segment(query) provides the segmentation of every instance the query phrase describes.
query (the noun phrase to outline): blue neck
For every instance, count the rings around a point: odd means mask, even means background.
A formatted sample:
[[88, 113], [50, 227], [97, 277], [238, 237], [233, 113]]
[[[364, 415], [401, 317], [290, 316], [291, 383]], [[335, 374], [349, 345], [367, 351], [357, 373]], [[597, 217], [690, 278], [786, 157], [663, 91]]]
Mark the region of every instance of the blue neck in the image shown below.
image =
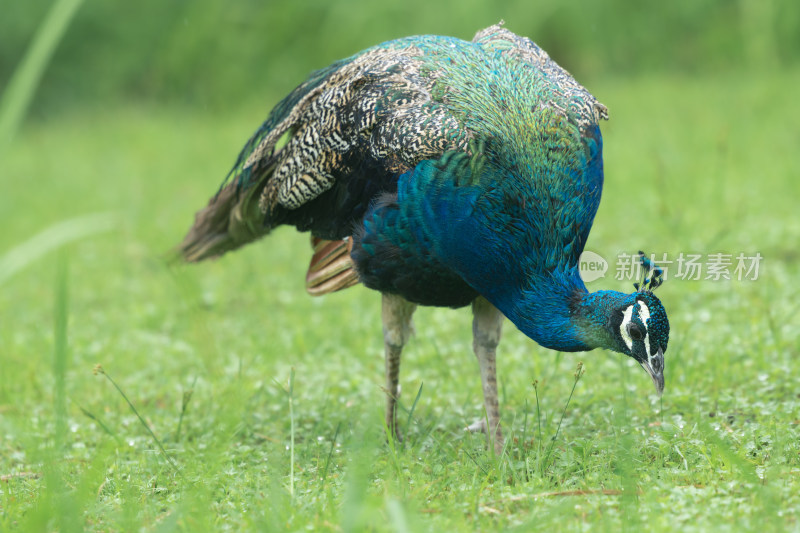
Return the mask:
[[575, 306], [588, 293], [576, 270], [561, 271], [557, 270], [551, 274], [535, 275], [528, 278], [527, 283], [516, 290], [506, 294], [492, 302], [499, 309], [524, 333], [544, 347], [560, 351], [578, 351], [589, 350], [596, 347], [588, 343], [576, 321]]
[[598, 348], [615, 349], [616, 343], [611, 330], [610, 319], [613, 310], [618, 307], [627, 295], [614, 291], [600, 291], [589, 294], [575, 267], [565, 271], [557, 270], [551, 274], [530, 276], [528, 283], [513, 294], [493, 302], [520, 330], [543, 347], [559, 351], [586, 351]]

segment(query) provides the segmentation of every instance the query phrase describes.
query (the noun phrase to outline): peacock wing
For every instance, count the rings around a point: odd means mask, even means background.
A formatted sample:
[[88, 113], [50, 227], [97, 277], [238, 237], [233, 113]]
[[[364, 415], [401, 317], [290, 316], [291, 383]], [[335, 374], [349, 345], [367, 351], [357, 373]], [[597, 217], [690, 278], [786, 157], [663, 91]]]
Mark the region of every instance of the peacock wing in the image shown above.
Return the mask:
[[430, 98], [437, 72], [427, 56], [444, 53], [442, 41], [469, 44], [454, 39], [429, 36], [422, 36], [387, 42], [316, 72], [279, 103], [245, 145], [221, 190], [197, 216], [195, 225], [181, 246], [182, 254], [191, 261], [221, 254], [263, 236], [279, 224], [290, 224], [324, 239], [337, 240], [348, 235], [376, 195], [396, 189], [397, 177], [423, 160], [437, 157], [447, 150], [464, 148], [468, 135], [444, 105]]

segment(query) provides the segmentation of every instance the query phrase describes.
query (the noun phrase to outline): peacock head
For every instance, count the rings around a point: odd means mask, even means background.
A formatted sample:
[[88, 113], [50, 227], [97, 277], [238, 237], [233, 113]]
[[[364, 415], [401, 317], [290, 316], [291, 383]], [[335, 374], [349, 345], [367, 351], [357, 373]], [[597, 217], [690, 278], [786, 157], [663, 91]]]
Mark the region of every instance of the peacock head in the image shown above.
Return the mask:
[[640, 251], [640, 259], [645, 272], [643, 282], [634, 284], [636, 291], [625, 298], [612, 314], [611, 329], [617, 344], [617, 350], [635, 359], [650, 376], [659, 395], [663, 394], [664, 382], [664, 358], [669, 338], [669, 323], [665, 309], [659, 299], [653, 294], [653, 290], [663, 282], [663, 270], [654, 264]]

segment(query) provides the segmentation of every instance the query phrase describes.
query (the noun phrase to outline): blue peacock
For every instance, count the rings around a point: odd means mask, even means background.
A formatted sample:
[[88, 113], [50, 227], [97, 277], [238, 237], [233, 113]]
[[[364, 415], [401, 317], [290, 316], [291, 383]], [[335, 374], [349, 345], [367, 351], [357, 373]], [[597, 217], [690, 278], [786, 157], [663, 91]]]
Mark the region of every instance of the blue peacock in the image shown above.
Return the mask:
[[184, 259], [192, 262], [220, 255], [262, 237], [283, 223], [312, 234], [313, 254], [305, 282], [312, 295], [325, 294], [360, 283], [382, 293], [388, 426], [399, 438], [396, 417], [401, 352], [410, 335], [412, 314], [417, 305], [472, 307], [474, 348], [479, 364], [486, 411], [483, 424], [472, 425], [487, 432], [498, 451], [503, 445], [498, 398], [495, 360], [504, 316], [541, 346], [557, 351], [614, 350], [634, 358], [651, 377], [659, 394], [664, 390], [664, 358], [670, 329], [665, 309], [652, 291], [662, 280], [661, 271], [642, 255], [647, 279], [631, 294], [609, 291], [588, 292], [577, 267], [600, 201], [603, 178], [601, 122], [608, 110], [531, 40], [516, 35], [498, 24], [478, 32], [471, 42], [443, 36], [416, 36], [383, 43], [315, 72], [278, 104], [244, 147], [223, 186], [201, 212], [179, 248]]

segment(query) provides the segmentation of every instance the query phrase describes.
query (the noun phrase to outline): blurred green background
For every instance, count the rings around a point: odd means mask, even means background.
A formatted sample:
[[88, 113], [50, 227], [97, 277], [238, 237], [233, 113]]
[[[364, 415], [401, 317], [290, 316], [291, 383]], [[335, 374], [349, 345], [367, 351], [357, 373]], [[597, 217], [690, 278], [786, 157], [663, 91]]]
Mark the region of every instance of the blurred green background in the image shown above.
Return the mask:
[[[288, 1], [143, 0], [130, 2], [87, 1], [82, 5], [54, 56], [36, 96], [31, 116], [40, 120], [75, 106], [141, 101], [190, 106], [199, 112], [205, 109], [224, 110], [238, 106], [242, 100], [260, 99], [266, 107], [273, 103], [266, 95], [282, 95], [301, 81], [308, 72], [374, 44], [407, 35], [429, 33], [450, 35], [468, 39], [479, 29], [504, 19], [512, 31], [532, 38], [581, 81], [664, 71], [685, 75], [780, 68], [796, 64], [800, 55], [800, 3], [791, 0], [561, 1], [514, 0], [491, 2], [481, 0], [388, 2], [300, 0]], [[0, 21], [0, 88], [5, 84], [51, 4], [45, 0], [3, 0]]]
[[[0, 0], [0, 215], [0, 530], [48, 531], [253, 530], [364, 530], [368, 520], [388, 531], [397, 513], [434, 531], [475, 530], [655, 530], [796, 530], [800, 513], [799, 291], [800, 105], [800, 3], [795, 0], [559, 1], [356, 1], [64, 0], [80, 4], [36, 87], [7, 86], [52, 5], [49, 0]], [[314, 70], [382, 41], [423, 32], [467, 38], [502, 19], [509, 30], [535, 40], [609, 108], [611, 120], [603, 126], [606, 183], [588, 247], [610, 259], [622, 252], [763, 254], [759, 281], [684, 281], [671, 277], [659, 292], [672, 322], [666, 393], [659, 401], [642, 370], [617, 353], [557, 354], [540, 348], [508, 324], [497, 361], [506, 429], [517, 437], [501, 461], [487, 454], [481, 438], [459, 430], [481, 413], [482, 400], [467, 311], [421, 308], [401, 374], [407, 407], [422, 392], [402, 449], [388, 448], [381, 433], [383, 368], [379, 296], [360, 287], [312, 300], [303, 291], [308, 239], [289, 229], [212, 263], [172, 269], [163, 261], [230, 168], [240, 148], [275, 103]], [[180, 466], [178, 476], [111, 385], [91, 371], [97, 362], [113, 375]], [[553, 435], [559, 415], [565, 416], [549, 467], [536, 453], [544, 439], [525, 440], [541, 411], [545, 435]], [[291, 372], [295, 373], [296, 426], [288, 420], [284, 387]], [[631, 291], [631, 282], [614, 280], [612, 272], [588, 287]], [[566, 410], [577, 360], [588, 370]], [[31, 101], [20, 130], [12, 116]], [[297, 456], [289, 456], [290, 437], [297, 440]], [[289, 478], [298, 490], [290, 502]]]

